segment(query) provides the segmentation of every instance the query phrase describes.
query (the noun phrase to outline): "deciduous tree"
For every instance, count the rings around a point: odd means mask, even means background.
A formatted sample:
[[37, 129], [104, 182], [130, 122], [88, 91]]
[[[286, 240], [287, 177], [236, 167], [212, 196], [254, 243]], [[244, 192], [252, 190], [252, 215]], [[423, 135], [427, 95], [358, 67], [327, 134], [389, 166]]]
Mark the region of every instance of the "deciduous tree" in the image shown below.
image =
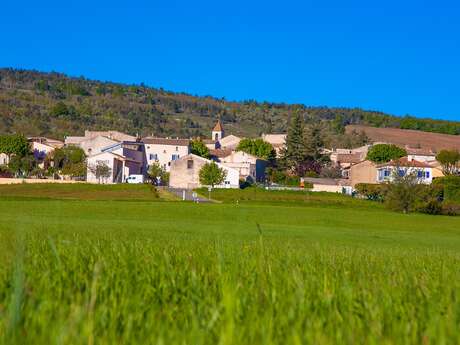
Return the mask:
[[460, 152], [457, 150], [441, 150], [436, 156], [436, 160], [441, 164], [444, 175], [451, 175], [455, 173], [459, 168], [460, 156]]
[[199, 179], [201, 184], [206, 185], [213, 187], [223, 183], [226, 177], [226, 171], [218, 166], [215, 162], [211, 162], [205, 164], [200, 170], [199, 175]]

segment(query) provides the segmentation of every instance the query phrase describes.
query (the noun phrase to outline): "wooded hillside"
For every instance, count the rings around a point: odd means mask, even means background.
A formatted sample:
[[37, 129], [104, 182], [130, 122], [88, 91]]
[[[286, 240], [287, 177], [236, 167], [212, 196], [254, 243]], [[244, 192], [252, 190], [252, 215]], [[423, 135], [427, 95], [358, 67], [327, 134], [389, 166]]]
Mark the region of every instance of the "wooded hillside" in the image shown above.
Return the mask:
[[335, 140], [342, 135], [347, 124], [360, 124], [378, 127], [388, 127], [412, 129], [460, 135], [460, 122], [455, 122], [407, 117], [396, 117], [379, 112], [357, 109], [318, 107], [250, 101], [234, 102], [208, 96], [200, 97], [182, 93], [177, 93], [142, 85], [127, 85], [118, 83], [94, 81], [83, 78], [72, 78], [60, 73], [44, 73], [35, 71], [10, 69], [0, 69], [0, 134], [19, 132], [28, 135], [43, 135], [61, 139], [66, 135], [80, 135], [87, 129], [100, 130], [111, 129], [123, 131], [131, 134], [188, 137], [200, 135], [208, 136], [210, 128], [219, 116], [224, 122], [227, 133], [248, 136], [257, 136], [264, 132], [285, 132], [288, 118], [293, 111], [299, 111], [307, 122], [322, 122], [326, 135]]

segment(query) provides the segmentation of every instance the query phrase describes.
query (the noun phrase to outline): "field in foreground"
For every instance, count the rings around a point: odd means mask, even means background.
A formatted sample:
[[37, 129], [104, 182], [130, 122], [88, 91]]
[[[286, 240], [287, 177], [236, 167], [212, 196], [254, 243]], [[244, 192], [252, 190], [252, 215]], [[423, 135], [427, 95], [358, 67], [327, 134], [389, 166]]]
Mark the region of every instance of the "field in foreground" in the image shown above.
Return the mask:
[[458, 344], [460, 319], [460, 219], [453, 217], [395, 214], [376, 207], [374, 203], [361, 203], [359, 207], [347, 207], [339, 203], [323, 202], [327, 197], [288, 203], [250, 203], [197, 204], [182, 202], [91, 200], [63, 200], [24, 198], [17, 195], [0, 198], [0, 343], [97, 344], [217, 344]]

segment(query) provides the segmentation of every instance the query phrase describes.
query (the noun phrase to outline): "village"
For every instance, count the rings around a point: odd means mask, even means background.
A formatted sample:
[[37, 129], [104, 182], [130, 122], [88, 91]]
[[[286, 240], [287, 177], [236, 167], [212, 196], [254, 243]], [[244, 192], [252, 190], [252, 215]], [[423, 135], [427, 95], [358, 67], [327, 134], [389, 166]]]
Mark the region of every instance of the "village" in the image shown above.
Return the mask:
[[[224, 173], [224, 178], [212, 187], [219, 188], [239, 188], [246, 185], [259, 184], [267, 188], [307, 189], [317, 192], [331, 192], [351, 195], [358, 184], [377, 184], [390, 181], [395, 172], [409, 172], [415, 175], [420, 183], [429, 184], [436, 178], [444, 176], [445, 172], [441, 163], [436, 160], [436, 154], [442, 149], [458, 149], [459, 144], [452, 146], [452, 142], [439, 140], [429, 148], [413, 140], [402, 140], [404, 133], [396, 139], [384, 131], [395, 131], [395, 129], [379, 129], [379, 140], [371, 140], [368, 144], [354, 149], [336, 148], [321, 148], [321, 153], [329, 161], [328, 165], [337, 171], [333, 177], [317, 176], [310, 174], [300, 177], [296, 182], [284, 185], [270, 178], [268, 172], [286, 148], [287, 133], [275, 134], [262, 134], [258, 140], [268, 146], [273, 152], [271, 158], [259, 157], [244, 150], [239, 144], [245, 139], [232, 134], [226, 135], [223, 122], [218, 120], [207, 138], [197, 138], [193, 139], [149, 136], [143, 138], [116, 131], [85, 131], [84, 136], [67, 136], [64, 141], [41, 137], [27, 137], [31, 151], [38, 166], [48, 168], [54, 164], [53, 156], [55, 149], [70, 148], [80, 148], [84, 153], [84, 168], [86, 172], [84, 179], [60, 172], [50, 177], [43, 176], [38, 179], [30, 175], [31, 182], [72, 182], [76, 180], [83, 180], [89, 183], [115, 184], [122, 183], [142, 183], [147, 182], [176, 189], [192, 190], [203, 186], [200, 176], [201, 169], [207, 164], [214, 162]], [[393, 144], [403, 149], [406, 154], [402, 157], [385, 162], [377, 163], [368, 159], [368, 152], [374, 145]], [[19, 183], [27, 176], [3, 176], [2, 183]], [[0, 165], [7, 166], [11, 157], [5, 153], [0, 153]], [[194, 148], [197, 142], [203, 148], [201, 153]], [[156, 173], [152, 173], [152, 167], [156, 167]], [[429, 137], [432, 133], [422, 133]]]

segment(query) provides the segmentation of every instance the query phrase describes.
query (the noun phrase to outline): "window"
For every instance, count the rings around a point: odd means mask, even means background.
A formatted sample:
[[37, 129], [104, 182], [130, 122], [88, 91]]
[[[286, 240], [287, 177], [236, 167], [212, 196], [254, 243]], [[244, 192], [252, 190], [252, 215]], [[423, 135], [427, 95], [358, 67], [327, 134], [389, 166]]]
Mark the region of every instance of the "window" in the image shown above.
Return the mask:
[[417, 173], [417, 178], [423, 178], [424, 176], [424, 172], [422, 170], [418, 170]]
[[178, 146], [177, 147], [176, 145], [175, 150], [178, 151]]
[[430, 177], [430, 173], [431, 172], [427, 171], [425, 173], [425, 178], [429, 179]]
[[158, 160], [158, 155], [154, 153], [151, 153], [150, 156], [150, 160]]
[[173, 154], [172, 157], [171, 161], [172, 160], [173, 161], [179, 159], [179, 154]]
[[390, 170], [386, 169], [384, 171], [384, 177], [389, 177], [390, 175]]
[[193, 165], [194, 161], [190, 159], [191, 160], [187, 160], [187, 169], [193, 169]]
[[399, 169], [398, 171], [398, 175], [401, 177], [405, 176], [405, 170]]

